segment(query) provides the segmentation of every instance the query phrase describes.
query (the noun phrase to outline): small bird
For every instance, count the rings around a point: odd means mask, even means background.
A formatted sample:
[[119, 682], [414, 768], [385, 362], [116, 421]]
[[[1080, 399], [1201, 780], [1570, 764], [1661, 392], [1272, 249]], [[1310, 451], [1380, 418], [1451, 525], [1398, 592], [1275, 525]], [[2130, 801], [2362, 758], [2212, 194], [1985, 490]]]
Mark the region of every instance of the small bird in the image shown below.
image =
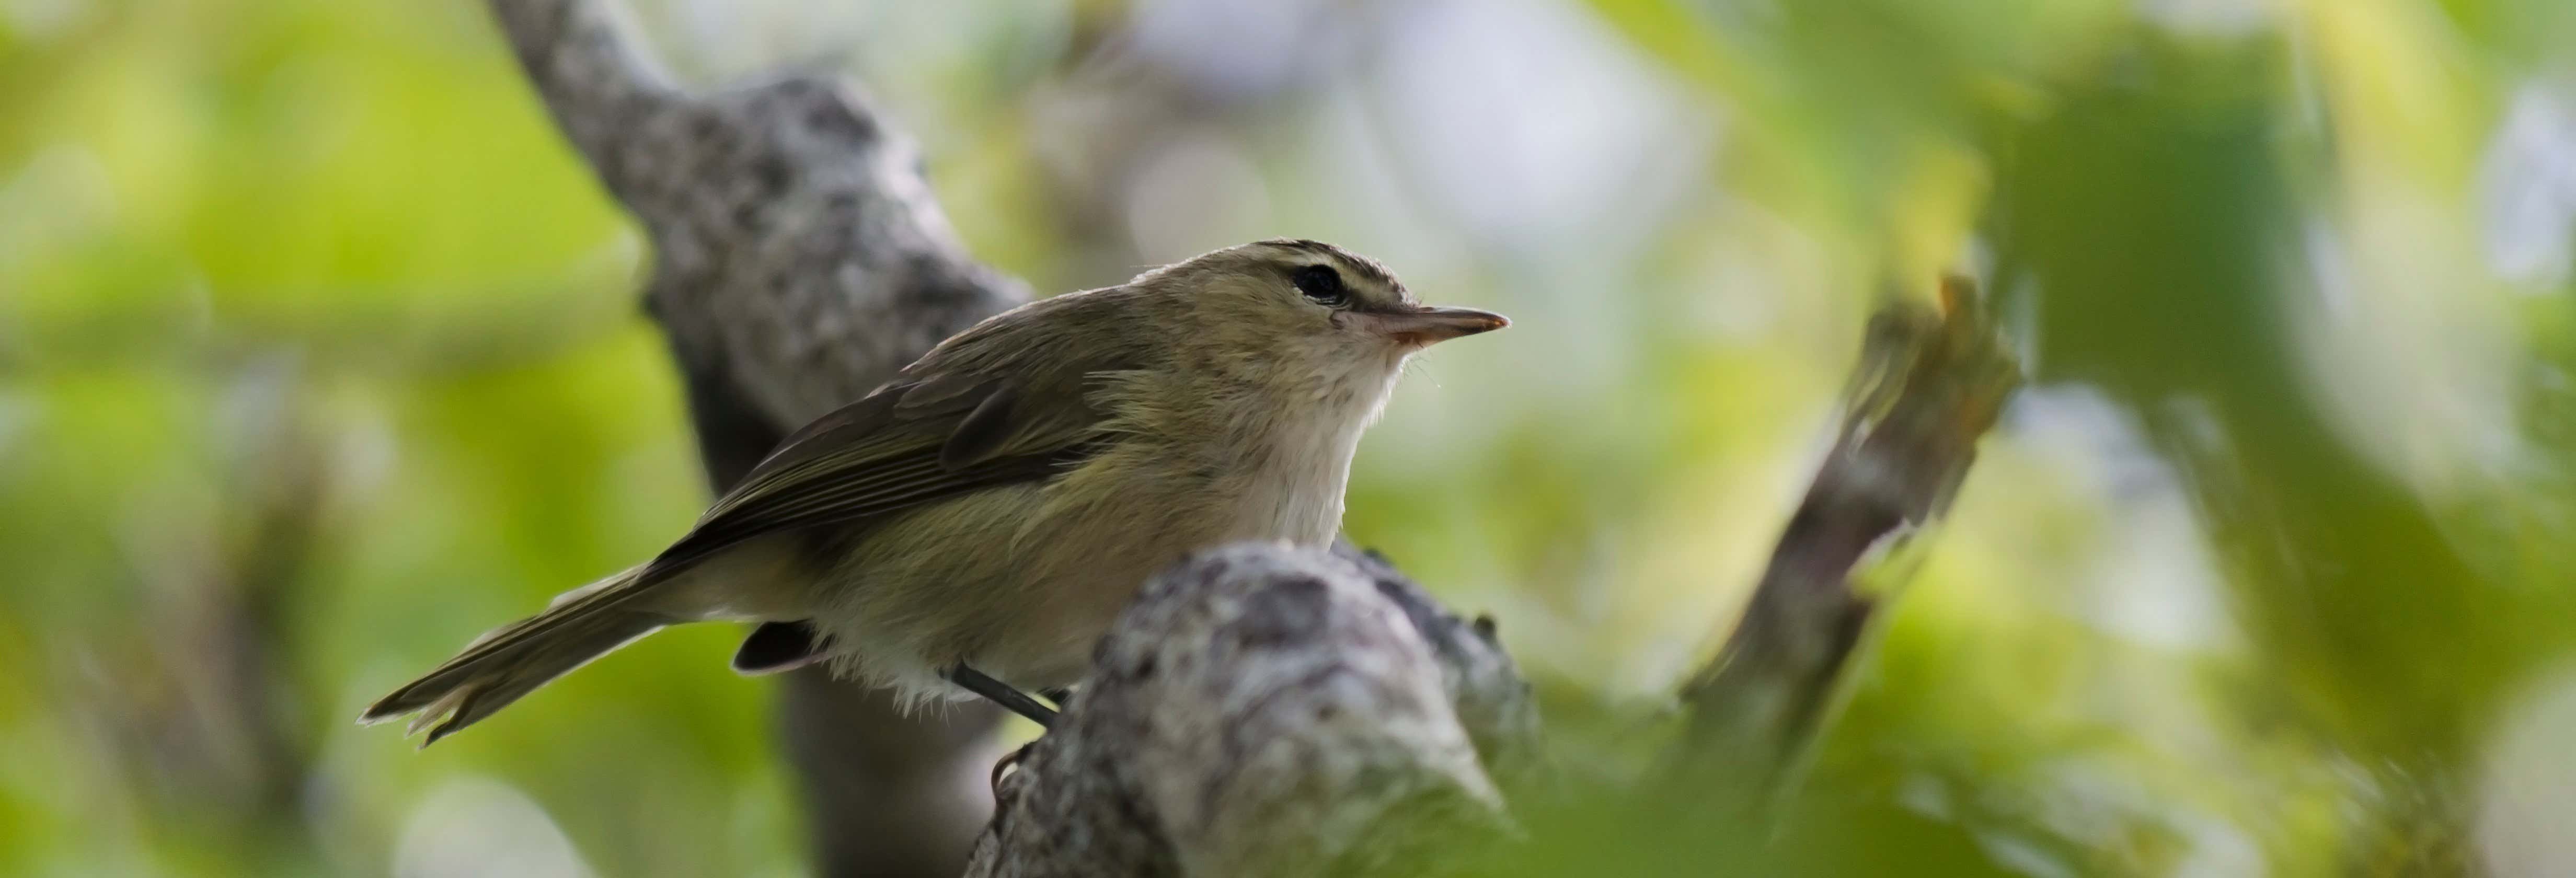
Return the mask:
[[1380, 412], [1407, 358], [1433, 343], [1506, 327], [1505, 317], [1480, 310], [1421, 306], [1381, 264], [1319, 241], [1269, 240], [1216, 251], [1139, 275], [1124, 285], [1048, 297], [990, 318], [944, 341], [878, 390], [799, 429], [710, 507], [687, 534], [647, 562], [560, 596], [544, 612], [488, 632], [445, 663], [365, 709], [363, 723], [418, 713], [409, 730], [430, 729], [423, 746], [481, 720], [566, 672], [669, 624], [709, 621], [757, 622], [732, 660], [737, 672], [758, 675], [824, 662], [837, 674], [893, 689], [910, 704], [985, 696], [1044, 725], [1054, 713], [1023, 692], [1060, 690], [1081, 678], [1091, 646], [1150, 576], [1199, 548], [1248, 539], [1325, 547], [1339, 531], [1346, 478], [1359, 436]]

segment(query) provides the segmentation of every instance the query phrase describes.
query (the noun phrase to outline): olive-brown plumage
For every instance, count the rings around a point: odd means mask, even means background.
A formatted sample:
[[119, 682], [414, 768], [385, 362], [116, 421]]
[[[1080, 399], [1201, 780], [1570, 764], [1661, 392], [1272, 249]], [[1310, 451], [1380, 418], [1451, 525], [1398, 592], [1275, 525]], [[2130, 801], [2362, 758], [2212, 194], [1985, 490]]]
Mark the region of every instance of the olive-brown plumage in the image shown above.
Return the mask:
[[966, 697], [951, 681], [965, 667], [1024, 689], [1064, 687], [1080, 677], [1090, 644], [1149, 576], [1193, 550], [1236, 540], [1275, 540], [1320, 547], [1337, 533], [1348, 467], [1360, 433], [1379, 411], [1406, 358], [1430, 343], [1505, 326], [1498, 314], [1421, 306], [1377, 263], [1318, 242], [1275, 240], [1222, 250], [1143, 274], [1124, 285], [1044, 299], [991, 318], [940, 344], [883, 388], [800, 429], [705, 513], [689, 533], [650, 561], [562, 596], [545, 612], [488, 633], [438, 668], [369, 707], [367, 722], [416, 713], [434, 740], [477, 721], [567, 671], [669, 623], [722, 620], [760, 622], [734, 661], [747, 674], [817, 663], [922, 700]]

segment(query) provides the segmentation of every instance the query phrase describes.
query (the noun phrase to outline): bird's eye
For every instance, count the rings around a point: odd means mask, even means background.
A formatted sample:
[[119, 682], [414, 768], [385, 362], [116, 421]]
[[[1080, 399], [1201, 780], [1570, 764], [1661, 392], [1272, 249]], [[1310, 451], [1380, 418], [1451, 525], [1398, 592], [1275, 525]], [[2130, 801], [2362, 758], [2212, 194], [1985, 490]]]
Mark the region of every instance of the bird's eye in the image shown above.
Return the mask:
[[1296, 269], [1291, 276], [1292, 282], [1304, 296], [1317, 303], [1330, 307], [1340, 307], [1349, 303], [1350, 295], [1339, 275], [1332, 267], [1320, 265], [1308, 265]]

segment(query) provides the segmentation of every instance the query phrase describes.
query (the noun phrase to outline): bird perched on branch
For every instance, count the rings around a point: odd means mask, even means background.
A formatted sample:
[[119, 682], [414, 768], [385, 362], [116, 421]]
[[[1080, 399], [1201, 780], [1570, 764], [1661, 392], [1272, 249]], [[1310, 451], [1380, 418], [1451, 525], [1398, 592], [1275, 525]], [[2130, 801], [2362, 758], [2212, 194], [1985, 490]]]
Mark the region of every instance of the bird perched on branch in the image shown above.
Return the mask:
[[1380, 411], [1407, 357], [1442, 340], [1499, 329], [1507, 319], [1481, 310], [1421, 306], [1379, 263], [1318, 241], [1270, 240], [1218, 251], [1144, 273], [1123, 285], [1042, 299], [991, 318], [941, 343], [881, 389], [798, 430], [703, 515], [691, 531], [649, 561], [558, 597], [546, 611], [486, 633], [448, 661], [366, 709], [364, 722], [414, 714], [429, 743], [476, 722], [572, 669], [669, 624], [725, 620], [758, 622], [733, 659], [737, 671], [759, 675], [826, 661], [837, 673], [893, 688], [914, 703], [984, 695], [1044, 724], [1054, 714], [1022, 691], [1069, 686], [1083, 674], [1091, 645], [1149, 576], [1196, 549], [1239, 540], [1277, 540], [1321, 548], [1338, 532], [1346, 477], [1359, 435]]

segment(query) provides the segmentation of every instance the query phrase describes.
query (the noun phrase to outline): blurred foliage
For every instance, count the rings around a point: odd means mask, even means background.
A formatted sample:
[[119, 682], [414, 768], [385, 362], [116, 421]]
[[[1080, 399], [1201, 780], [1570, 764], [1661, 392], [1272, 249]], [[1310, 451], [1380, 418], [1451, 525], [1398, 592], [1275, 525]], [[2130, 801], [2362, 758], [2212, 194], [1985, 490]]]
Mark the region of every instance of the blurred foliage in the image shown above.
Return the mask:
[[[2576, 691], [2576, 270], [2576, 7], [2561, 0], [1751, 0], [801, 3], [638, 0], [673, 67], [704, 83], [790, 64], [845, 66], [926, 143], [950, 212], [980, 253], [1048, 290], [1104, 284], [1205, 247], [1285, 233], [1337, 240], [1387, 260], [1425, 297], [1506, 310], [1516, 328], [1430, 355], [1363, 450], [1348, 526], [1466, 609], [1488, 608], [1546, 693], [1567, 788], [1523, 803], [1535, 840], [1489, 870], [1509, 874], [2559, 874], [2576, 867], [2569, 691]], [[484, 628], [660, 546], [703, 501], [669, 363], [634, 305], [642, 245], [556, 137], [477, 5], [377, 0], [0, 0], [0, 559], [1, 874], [795, 874], [801, 849], [760, 686], [720, 667], [731, 631], [686, 629], [649, 639], [427, 754], [348, 721], [362, 704]], [[1774, 827], [1704, 827], [1653, 814], [1610, 791], [1654, 766], [1665, 696], [1723, 632], [1820, 449], [1865, 313], [1888, 288], [1919, 296], [1948, 268], [1984, 273], [2034, 371], [1858, 670], [1805, 788]]]

